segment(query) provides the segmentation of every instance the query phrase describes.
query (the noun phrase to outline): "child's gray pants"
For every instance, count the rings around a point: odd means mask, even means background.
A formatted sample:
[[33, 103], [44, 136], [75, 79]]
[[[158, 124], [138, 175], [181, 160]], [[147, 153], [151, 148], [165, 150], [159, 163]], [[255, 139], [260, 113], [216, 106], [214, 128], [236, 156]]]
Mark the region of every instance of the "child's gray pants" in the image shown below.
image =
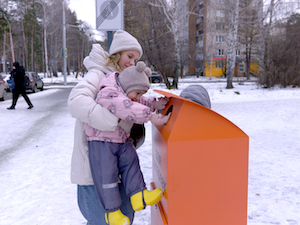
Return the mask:
[[121, 197], [119, 192], [118, 179], [119, 173], [121, 176], [121, 181], [125, 188], [126, 194], [130, 197], [135, 194], [146, 189], [146, 187], [142, 173], [140, 169], [139, 160], [136, 151], [131, 142], [128, 140], [124, 143], [117, 143], [98, 141], [88, 141], [90, 166], [94, 183], [99, 200], [106, 212], [112, 212], [118, 210], [121, 205]]

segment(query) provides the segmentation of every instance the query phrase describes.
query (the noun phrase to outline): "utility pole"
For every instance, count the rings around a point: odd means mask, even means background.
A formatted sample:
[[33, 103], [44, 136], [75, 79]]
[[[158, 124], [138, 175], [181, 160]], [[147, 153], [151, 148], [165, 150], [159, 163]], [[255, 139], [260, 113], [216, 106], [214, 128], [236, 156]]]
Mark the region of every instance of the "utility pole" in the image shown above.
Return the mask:
[[108, 46], [107, 52], [108, 50], [108, 53], [112, 42], [113, 36], [112, 31], [107, 31]]
[[65, 15], [65, 7], [64, 0], [63, 1], [63, 47], [62, 51], [63, 61], [63, 68], [64, 82], [64, 86], [68, 85], [67, 84], [66, 67], [66, 59], [67, 55], [66, 52], [67, 54], [66, 50], [67, 52], [66, 45], [66, 32]]

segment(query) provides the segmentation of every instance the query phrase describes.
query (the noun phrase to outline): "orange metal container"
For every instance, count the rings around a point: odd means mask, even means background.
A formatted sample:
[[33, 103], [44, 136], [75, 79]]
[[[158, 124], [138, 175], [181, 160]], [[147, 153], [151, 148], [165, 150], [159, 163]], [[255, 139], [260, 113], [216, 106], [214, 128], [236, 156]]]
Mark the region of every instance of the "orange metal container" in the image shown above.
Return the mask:
[[152, 188], [160, 188], [164, 191], [164, 195], [160, 203], [151, 207], [151, 225], [158, 225], [239, 225], [247, 225], [247, 219], [248, 162], [249, 138], [244, 132], [226, 118], [207, 108], [178, 96], [166, 92], [155, 90], [171, 99], [162, 114], [166, 114], [167, 110], [171, 107], [173, 108], [170, 119], [166, 125], [158, 126], [152, 125], [153, 179]]

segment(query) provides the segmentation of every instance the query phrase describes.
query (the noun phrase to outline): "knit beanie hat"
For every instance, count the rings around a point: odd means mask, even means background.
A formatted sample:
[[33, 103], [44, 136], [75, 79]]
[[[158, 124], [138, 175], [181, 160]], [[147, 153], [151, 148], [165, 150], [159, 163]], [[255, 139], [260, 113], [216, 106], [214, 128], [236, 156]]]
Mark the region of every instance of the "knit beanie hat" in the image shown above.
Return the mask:
[[142, 48], [137, 39], [127, 32], [123, 30], [117, 30], [114, 34], [113, 38], [109, 51], [109, 56], [122, 51], [131, 50], [136, 50], [140, 53], [139, 58], [139, 59], [142, 57], [143, 53]]
[[118, 77], [119, 81], [120, 84], [126, 94], [134, 90], [142, 90], [147, 91], [150, 87], [149, 77], [151, 76], [151, 69], [147, 67], [145, 63], [141, 61], [139, 61], [136, 66], [132, 66], [128, 67], [121, 72]]
[[180, 94], [181, 97], [185, 98], [194, 102], [202, 105], [210, 109], [211, 109], [211, 103], [209, 95], [207, 91], [204, 87], [200, 85], [194, 84], [195, 85], [190, 85], [183, 90]]

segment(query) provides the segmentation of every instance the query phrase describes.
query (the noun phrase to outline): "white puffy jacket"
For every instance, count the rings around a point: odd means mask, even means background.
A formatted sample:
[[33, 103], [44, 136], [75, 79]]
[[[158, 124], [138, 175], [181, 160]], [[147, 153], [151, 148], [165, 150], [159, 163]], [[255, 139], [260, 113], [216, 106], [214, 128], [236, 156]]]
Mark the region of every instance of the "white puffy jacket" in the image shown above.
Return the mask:
[[98, 104], [94, 100], [99, 90], [99, 85], [101, 80], [105, 75], [107, 73], [116, 71], [115, 67], [105, 65], [108, 54], [99, 44], [94, 44], [90, 53], [84, 60], [83, 62], [88, 71], [83, 80], [78, 83], [71, 91], [68, 100], [68, 106], [71, 114], [76, 120], [74, 135], [74, 142], [71, 166], [71, 182], [80, 185], [92, 185], [93, 181], [90, 169], [87, 140], [84, 129], [84, 122], [95, 128], [101, 130], [111, 131], [115, 130], [118, 124], [118, 118], [109, 112], [106, 108], [102, 107]]

